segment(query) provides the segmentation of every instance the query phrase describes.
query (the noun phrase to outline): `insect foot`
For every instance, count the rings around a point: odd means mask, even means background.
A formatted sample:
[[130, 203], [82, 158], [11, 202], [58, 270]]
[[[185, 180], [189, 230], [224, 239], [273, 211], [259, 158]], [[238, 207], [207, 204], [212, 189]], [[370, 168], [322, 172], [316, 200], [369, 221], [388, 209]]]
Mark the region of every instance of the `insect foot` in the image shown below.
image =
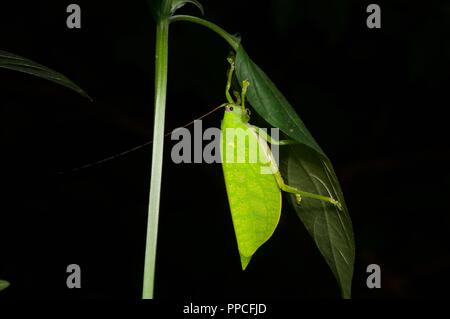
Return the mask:
[[297, 194], [295, 194], [295, 197], [297, 205], [301, 205], [300, 204], [302, 200], [302, 199], [301, 195]]
[[336, 206], [339, 211], [343, 211], [343, 208], [340, 202], [336, 200], [332, 199], [331, 198], [331, 203], [335, 206]]

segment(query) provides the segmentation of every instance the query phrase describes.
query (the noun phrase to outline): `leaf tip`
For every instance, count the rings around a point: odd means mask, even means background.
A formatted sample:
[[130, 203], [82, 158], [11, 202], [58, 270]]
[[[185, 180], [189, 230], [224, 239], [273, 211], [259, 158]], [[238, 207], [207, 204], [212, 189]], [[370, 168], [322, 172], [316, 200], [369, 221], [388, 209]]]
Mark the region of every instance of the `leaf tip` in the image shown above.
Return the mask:
[[10, 283], [8, 281], [4, 280], [0, 280], [0, 291], [5, 289], [9, 287], [10, 285]]
[[241, 255], [240, 256], [241, 263], [242, 269], [244, 272], [247, 267], [251, 259], [251, 256], [249, 257]]
[[83, 93], [81, 95], [86, 98], [91, 102], [94, 102], [93, 98], [83, 91]]

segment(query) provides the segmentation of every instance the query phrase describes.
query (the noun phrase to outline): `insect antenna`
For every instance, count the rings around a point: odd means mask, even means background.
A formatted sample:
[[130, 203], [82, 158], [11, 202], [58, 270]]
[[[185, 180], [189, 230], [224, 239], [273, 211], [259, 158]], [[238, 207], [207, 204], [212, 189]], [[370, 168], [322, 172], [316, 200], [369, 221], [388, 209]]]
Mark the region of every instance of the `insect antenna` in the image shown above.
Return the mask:
[[[62, 171], [58, 172], [59, 176], [67, 173], [72, 173], [104, 163], [118, 158], [138, 150], [143, 148], [153, 143], [153, 141], [149, 141], [139, 145], [122, 152], [116, 154], [97, 161], [93, 162], [77, 167], [73, 168], [68, 171]], [[185, 128], [191, 125], [196, 121], [200, 120], [210, 115], [226, 105], [226, 102], [196, 119], [192, 121], [181, 127], [179, 127], [164, 135], [164, 137], [170, 136], [172, 134], [176, 131], [181, 128]]]

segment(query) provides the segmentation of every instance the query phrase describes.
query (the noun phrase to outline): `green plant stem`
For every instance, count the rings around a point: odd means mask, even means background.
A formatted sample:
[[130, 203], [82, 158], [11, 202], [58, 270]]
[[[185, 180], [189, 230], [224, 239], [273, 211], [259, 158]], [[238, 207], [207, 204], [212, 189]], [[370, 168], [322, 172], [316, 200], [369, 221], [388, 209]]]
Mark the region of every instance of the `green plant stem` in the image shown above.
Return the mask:
[[239, 46], [239, 39], [231, 35], [215, 24], [199, 18], [191, 16], [183, 15], [174, 16], [170, 18], [166, 15], [169, 11], [170, 1], [163, 2], [164, 8], [160, 9], [163, 14], [157, 20], [155, 80], [155, 110], [153, 140], [152, 163], [148, 215], [147, 232], [145, 256], [143, 288], [142, 299], [153, 299], [154, 291], [157, 239], [162, 173], [165, 109], [167, 89], [168, 51], [168, 46], [169, 26], [170, 22], [183, 21], [187, 21], [199, 24], [204, 26], [219, 34], [222, 38], [226, 40], [233, 49], [237, 50]]
[[187, 21], [202, 25], [217, 33], [219, 35], [236, 51], [241, 43], [237, 37], [233, 36], [221, 28], [217, 25], [208, 21], [197, 17], [186, 15], [175, 15], [170, 18], [170, 22], [185, 21]]
[[162, 172], [165, 112], [167, 88], [168, 54], [169, 19], [165, 18], [157, 21], [155, 80], [155, 111], [154, 120], [153, 143], [151, 177], [148, 214], [147, 232], [144, 271], [143, 292], [142, 299], [153, 299], [155, 275], [156, 255], [158, 227], [160, 199]]

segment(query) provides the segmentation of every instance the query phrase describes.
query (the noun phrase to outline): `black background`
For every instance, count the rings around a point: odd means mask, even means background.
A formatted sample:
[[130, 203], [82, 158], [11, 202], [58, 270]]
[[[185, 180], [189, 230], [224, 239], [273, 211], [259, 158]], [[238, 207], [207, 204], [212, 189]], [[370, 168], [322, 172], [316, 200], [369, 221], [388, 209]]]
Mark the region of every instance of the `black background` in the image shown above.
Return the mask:
[[[0, 298], [34, 297], [45, 298], [140, 298], [141, 292], [150, 171], [151, 149], [147, 148], [90, 169], [58, 176], [58, 172], [92, 162], [148, 141], [152, 135], [155, 26], [146, 1], [77, 1], [82, 11], [82, 29], [66, 28], [66, 7], [72, 1], [5, 2], [0, 5], [0, 49], [33, 59], [70, 77], [93, 97], [94, 103], [61, 86], [21, 73], [0, 69], [0, 153], [0, 278], [9, 280], [12, 286], [0, 294]], [[367, 2], [352, 0], [273, 0], [269, 1], [203, 0], [206, 17], [232, 33], [239, 32], [249, 55], [260, 65], [284, 93], [333, 162], [345, 195], [354, 227], [357, 251], [353, 289], [353, 298], [448, 297], [450, 263], [448, 234], [450, 223], [447, 117], [450, 57], [450, 3], [446, 1], [401, 1], [377, 2], [382, 7], [382, 29], [373, 31], [366, 27]], [[220, 298], [283, 299], [306, 298], [339, 298], [338, 284], [295, 213], [286, 205], [279, 226], [272, 239], [259, 250], [246, 272], [241, 271], [220, 164], [174, 165], [169, 158], [172, 144], [168, 139], [164, 164], [157, 268], [156, 297], [162, 299]], [[171, 25], [167, 121], [167, 131], [183, 125], [223, 102], [228, 45], [213, 33], [196, 25], [184, 23]], [[366, 287], [366, 267], [373, 262], [382, 268], [382, 289], [371, 290]], [[66, 266], [73, 263], [82, 266], [82, 288], [70, 290], [66, 287]], [[222, 115], [218, 112], [204, 120], [204, 126], [218, 126]], [[188, 7], [181, 12], [197, 14], [196, 10]]]

